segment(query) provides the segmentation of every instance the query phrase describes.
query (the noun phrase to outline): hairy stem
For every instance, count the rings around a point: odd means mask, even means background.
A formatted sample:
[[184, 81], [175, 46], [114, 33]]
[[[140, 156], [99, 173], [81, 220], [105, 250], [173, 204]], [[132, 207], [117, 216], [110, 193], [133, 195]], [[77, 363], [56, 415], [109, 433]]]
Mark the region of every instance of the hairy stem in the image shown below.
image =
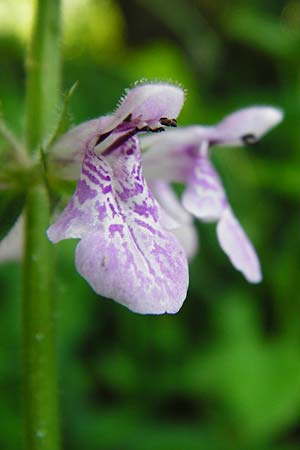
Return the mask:
[[[32, 181], [32, 185], [28, 188], [25, 210], [25, 227], [23, 293], [23, 377], [25, 425], [25, 450], [59, 450], [59, 440], [55, 332], [55, 310], [53, 290], [53, 250], [46, 236], [46, 230], [49, 224], [49, 199], [41, 167], [41, 175]], [[30, 154], [36, 157], [39, 149], [53, 126], [59, 95], [60, 67], [60, 0], [37, 0], [33, 29], [27, 62], [26, 121], [26, 146]]]
[[37, 150], [37, 146], [50, 134], [53, 123], [56, 117], [59, 96], [60, 80], [61, 73], [60, 68], [61, 64], [60, 51], [60, 0], [36, 0], [36, 11], [29, 50], [26, 62], [27, 72], [26, 124], [26, 141], [27, 145], [31, 151]]
[[25, 450], [57, 450], [59, 446], [58, 415], [57, 386], [55, 342], [55, 311], [53, 297], [52, 269], [51, 267], [53, 259], [51, 246], [45, 234], [49, 219], [48, 196], [45, 186], [41, 185], [34, 185], [28, 192], [25, 213], [25, 233], [26, 237], [24, 253], [24, 271], [23, 332], [24, 370], [23, 378], [24, 382], [25, 418]]

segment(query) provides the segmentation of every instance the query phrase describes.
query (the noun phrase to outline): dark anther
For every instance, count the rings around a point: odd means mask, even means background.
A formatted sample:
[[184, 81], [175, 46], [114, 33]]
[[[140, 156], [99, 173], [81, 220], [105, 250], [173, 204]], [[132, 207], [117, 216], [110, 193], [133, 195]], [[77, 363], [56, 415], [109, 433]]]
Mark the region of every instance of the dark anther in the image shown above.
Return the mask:
[[138, 132], [139, 131], [147, 132], [152, 131], [150, 127], [146, 125], [146, 126], [141, 127], [143, 128], [138, 128]]
[[242, 142], [247, 145], [252, 145], [256, 143], [257, 143], [257, 139], [255, 135], [250, 133], [251, 134], [247, 134], [241, 137]]
[[102, 142], [110, 135], [112, 131], [110, 130], [109, 132], [102, 134], [100, 134], [95, 144], [95, 146], [96, 146]]
[[[105, 140], [114, 130], [112, 129], [105, 133], [99, 135], [99, 136], [95, 144], [95, 146], [96, 146]], [[126, 122], [130, 122], [132, 118], [132, 113], [128, 114], [123, 121], [123, 123]]]
[[126, 133], [117, 138], [114, 142], [103, 151], [102, 155], [106, 155], [111, 153], [111, 152], [117, 148], [133, 136], [138, 132], [141, 131], [137, 128], [135, 128], [130, 130]]
[[147, 125], [137, 129], [138, 132], [159, 132], [164, 131], [164, 127], [152, 128]]
[[166, 130], [162, 127], [157, 127], [159, 128], [151, 128], [150, 131], [153, 132], [161, 132]]
[[165, 126], [176, 127], [177, 127], [177, 123], [176, 119], [170, 119], [166, 117], [162, 117], [160, 120], [160, 123]]
[[128, 115], [124, 120], [123, 122], [130, 122], [132, 118], [132, 113], [128, 114]]

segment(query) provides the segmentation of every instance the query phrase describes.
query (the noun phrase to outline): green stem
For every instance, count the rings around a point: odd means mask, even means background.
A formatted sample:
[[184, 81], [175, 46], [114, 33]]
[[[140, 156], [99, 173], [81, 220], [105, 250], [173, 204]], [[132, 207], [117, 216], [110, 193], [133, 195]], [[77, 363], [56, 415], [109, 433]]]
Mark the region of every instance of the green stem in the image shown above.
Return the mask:
[[25, 244], [24, 275], [23, 329], [24, 375], [23, 373], [25, 409], [25, 450], [57, 450], [59, 446], [57, 385], [55, 341], [55, 311], [52, 293], [52, 278], [51, 267], [53, 259], [51, 245], [47, 239], [45, 232], [49, 223], [49, 208], [47, 191], [43, 185], [35, 185], [28, 192], [25, 216], [25, 231], [26, 239]]
[[[53, 289], [53, 249], [46, 236], [46, 230], [49, 225], [49, 199], [42, 172], [37, 180], [33, 179], [32, 184], [28, 190], [25, 211], [24, 275], [23, 280], [23, 343], [24, 365], [23, 384], [25, 408], [25, 450], [59, 450], [59, 439], [55, 334], [55, 313]], [[38, 155], [38, 150], [53, 126], [59, 95], [60, 65], [60, 0], [37, 0], [32, 36], [27, 63], [26, 134], [26, 146], [31, 154]]]
[[57, 114], [57, 108], [58, 104], [61, 72], [60, 43], [60, 0], [36, 0], [36, 12], [27, 60], [27, 84], [26, 119], [26, 141], [27, 145], [31, 151], [36, 150], [38, 146], [41, 142], [50, 132]]

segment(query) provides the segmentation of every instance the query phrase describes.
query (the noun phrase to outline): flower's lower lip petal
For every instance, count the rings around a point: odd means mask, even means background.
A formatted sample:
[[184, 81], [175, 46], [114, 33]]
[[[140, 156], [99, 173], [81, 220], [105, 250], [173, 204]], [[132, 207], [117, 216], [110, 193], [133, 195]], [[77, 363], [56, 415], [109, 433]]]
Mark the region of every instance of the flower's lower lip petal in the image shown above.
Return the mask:
[[223, 250], [228, 256], [235, 268], [242, 272], [247, 280], [253, 283], [257, 283], [262, 280], [262, 276], [259, 261], [253, 246], [246, 235], [244, 231], [230, 209], [228, 207], [217, 224], [217, 234], [219, 242]]
[[76, 250], [76, 264], [79, 272], [99, 294], [116, 300], [134, 311], [145, 314], [177, 313], [186, 297], [188, 282], [188, 269], [186, 257], [181, 246], [174, 236], [163, 229], [159, 221], [158, 206], [146, 183], [141, 170], [141, 157], [137, 138], [133, 138], [124, 145], [105, 157], [98, 156], [93, 152], [87, 152], [83, 163], [81, 175], [76, 191], [68, 205], [55, 224], [48, 229], [48, 238], [54, 242], [68, 238], [82, 238]]
[[179, 224], [189, 224], [192, 222], [192, 218], [190, 214], [183, 208], [176, 194], [171, 187], [169, 183], [163, 180], [159, 180], [155, 181], [150, 181], [149, 184], [150, 188], [156, 199], [168, 215]]
[[81, 240], [76, 249], [76, 266], [78, 271], [89, 283], [97, 293], [105, 297], [113, 299], [135, 312], [143, 314], [152, 314], [175, 313], [180, 309], [186, 296], [188, 277], [187, 267], [184, 252], [174, 237], [166, 232], [153, 232], [139, 225], [131, 229], [124, 226], [122, 231], [116, 231], [112, 239], [100, 232], [91, 233]]
[[[198, 237], [197, 232], [194, 226], [192, 217], [182, 206], [177, 196], [171, 187], [167, 182], [160, 180], [150, 182], [150, 187], [161, 208], [162, 214], [162, 218], [161, 222], [165, 228], [171, 230], [184, 248], [187, 258], [190, 259], [194, 256], [198, 248]], [[168, 218], [176, 225], [172, 227], [168, 227], [169, 223]]]
[[199, 248], [199, 240], [197, 231], [193, 223], [188, 224], [183, 224], [176, 228], [172, 230], [172, 232], [181, 244], [185, 251], [186, 255], [189, 261], [195, 256]]
[[212, 165], [206, 157], [199, 157], [197, 162], [195, 160], [195, 166], [187, 182], [187, 186], [182, 197], [182, 202], [187, 211], [199, 219], [206, 222], [215, 222], [220, 218], [224, 210], [228, 204], [225, 192], [221, 181], [218, 175]]

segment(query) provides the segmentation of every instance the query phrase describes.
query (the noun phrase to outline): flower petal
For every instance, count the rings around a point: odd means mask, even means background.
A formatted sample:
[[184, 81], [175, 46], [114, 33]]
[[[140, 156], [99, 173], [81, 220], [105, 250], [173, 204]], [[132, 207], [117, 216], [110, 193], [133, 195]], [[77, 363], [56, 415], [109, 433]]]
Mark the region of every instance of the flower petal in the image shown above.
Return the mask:
[[272, 128], [282, 121], [283, 115], [282, 111], [276, 108], [265, 106], [258, 106], [241, 109], [227, 116], [214, 128], [214, 132], [211, 137], [213, 143], [228, 145], [236, 145], [251, 144], [256, 142]]
[[133, 311], [145, 314], [175, 313], [179, 310], [185, 298], [188, 284], [188, 271], [186, 258], [182, 248], [174, 236], [162, 228], [160, 224], [157, 204], [147, 186], [141, 171], [141, 157], [137, 139], [133, 138], [104, 158], [88, 151], [83, 162], [82, 173], [75, 194], [57, 222], [48, 229], [48, 238], [54, 242], [71, 237], [82, 238], [76, 249], [76, 266], [78, 271], [91, 285], [97, 293], [116, 300]]
[[160, 180], [153, 182], [148, 182], [152, 192], [162, 208], [179, 224], [189, 224], [192, 222], [192, 218], [190, 214], [183, 208], [177, 196], [171, 187], [169, 183]]
[[193, 259], [197, 252], [199, 248], [199, 239], [197, 231], [193, 223], [189, 224], [183, 224], [176, 228], [172, 230], [172, 232], [181, 244], [189, 261]]
[[[51, 149], [49, 156], [49, 164], [55, 171], [55, 175], [65, 179], [75, 179], [79, 177], [80, 169], [85, 152], [92, 149], [96, 146], [96, 153], [101, 154], [108, 149], [116, 149], [121, 138], [123, 142], [129, 138], [128, 133], [132, 135], [138, 131], [163, 129], [169, 119], [176, 119], [182, 107], [184, 100], [184, 92], [180, 87], [166, 83], [147, 84], [141, 84], [127, 91], [127, 93], [121, 101], [115, 113], [110, 115], [88, 121], [72, 129], [67, 133], [61, 137]], [[160, 120], [165, 118], [165, 123]], [[176, 125], [176, 121], [170, 121]]]
[[279, 109], [265, 106], [257, 106], [239, 110], [225, 117], [220, 123], [215, 126], [191, 126], [167, 131], [161, 136], [146, 136], [141, 138], [142, 147], [144, 152], [145, 172], [146, 179], [164, 179], [170, 181], [184, 181], [186, 175], [193, 168], [194, 160], [203, 142], [207, 142], [209, 146], [214, 145], [241, 145], [253, 143], [259, 139], [268, 131], [282, 120], [283, 114]]
[[188, 212], [201, 220], [207, 222], [215, 222], [222, 216], [224, 209], [228, 206], [228, 202], [226, 196], [222, 183], [217, 173], [207, 157], [200, 155], [199, 156], [192, 172], [187, 182], [187, 186], [182, 197], [182, 203]]
[[137, 313], [146, 314], [176, 313], [181, 307], [186, 295], [188, 275], [183, 256], [184, 252], [178, 244], [175, 237], [168, 233], [150, 229], [146, 230], [144, 226], [135, 224], [131, 227], [124, 228], [121, 236], [117, 231], [110, 239], [105, 234], [98, 232], [89, 234], [79, 242], [76, 251], [76, 266], [78, 271], [89, 283], [97, 293], [105, 297], [112, 298]]
[[146, 122], [148, 125], [160, 123], [160, 119], [163, 118], [176, 119], [183, 105], [185, 96], [183, 91], [180, 87], [167, 83], [145, 83], [137, 85], [133, 88], [128, 90], [126, 94], [121, 101], [115, 113], [115, 117], [120, 121], [126, 119], [126, 117], [130, 116], [132, 121]]
[[[193, 223], [192, 216], [184, 209], [175, 193], [169, 184], [163, 181], [150, 182], [150, 187], [162, 210], [165, 214], [163, 217], [171, 218], [176, 226], [171, 227], [172, 234], [173, 233], [182, 245], [186, 253], [187, 259], [192, 259], [198, 250], [198, 235]], [[163, 224], [165, 226], [164, 221]]]
[[257, 283], [261, 281], [262, 277], [259, 260], [253, 247], [247, 236], [234, 215], [233, 214], [230, 208], [226, 208], [217, 226], [217, 234], [219, 242], [224, 252], [227, 254], [235, 268], [242, 272], [247, 280], [253, 283]]
[[102, 117], [87, 121], [73, 128], [62, 136], [53, 146], [49, 155], [49, 164], [53, 165], [53, 169], [62, 179], [78, 179], [80, 174], [83, 159], [86, 151], [93, 149], [99, 136], [109, 130], [114, 116], [104, 116]]
[[175, 130], [168, 130], [163, 133], [158, 135], [154, 134], [140, 137], [143, 153], [143, 167], [145, 176], [147, 180], [181, 181], [184, 182], [193, 169], [195, 160], [198, 156], [201, 143], [205, 138], [207, 130], [200, 128], [202, 127], [192, 126], [194, 127], [178, 128]]

